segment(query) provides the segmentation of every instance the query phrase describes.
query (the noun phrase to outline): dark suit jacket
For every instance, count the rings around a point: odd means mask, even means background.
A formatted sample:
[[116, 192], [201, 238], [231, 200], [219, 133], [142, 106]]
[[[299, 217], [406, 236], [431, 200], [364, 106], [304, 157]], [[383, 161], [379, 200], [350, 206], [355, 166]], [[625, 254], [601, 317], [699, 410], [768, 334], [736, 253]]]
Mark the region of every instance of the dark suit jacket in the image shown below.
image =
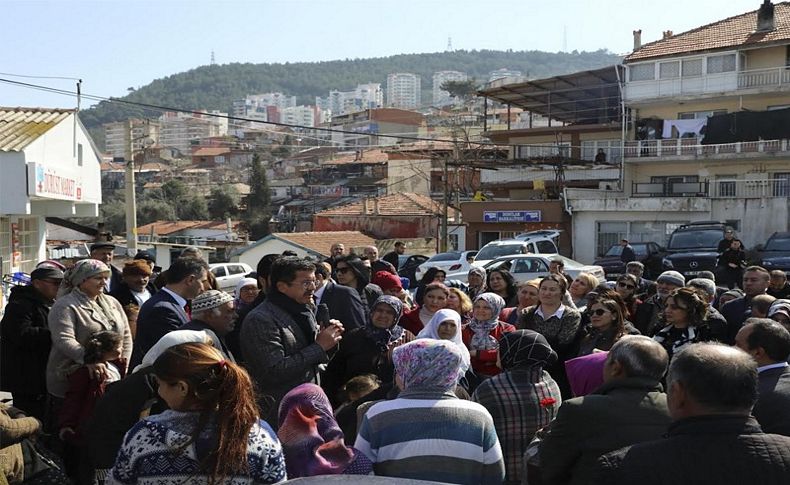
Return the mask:
[[759, 397], [752, 413], [759, 423], [764, 432], [790, 436], [790, 367], [785, 367], [766, 370], [758, 374]]
[[137, 322], [137, 330], [130, 367], [133, 368], [141, 363], [146, 352], [163, 336], [171, 331], [176, 330], [182, 325], [189, 322], [189, 318], [184, 310], [168, 292], [161, 289], [140, 307]]
[[751, 315], [751, 297], [744, 296], [728, 302], [720, 309], [720, 313], [724, 316], [728, 324], [728, 339], [726, 343], [733, 344], [737, 333], [743, 325], [744, 321]]
[[123, 282], [122, 271], [117, 268], [111, 264], [108, 264], [111, 270], [110, 287], [110, 292], [104, 292], [110, 294], [117, 290]]
[[346, 332], [365, 326], [367, 319], [367, 310], [363, 304], [358, 292], [350, 287], [339, 285], [330, 281], [326, 285], [319, 302], [326, 304], [329, 310], [330, 318], [339, 320], [344, 326]]
[[603, 454], [629, 445], [660, 438], [671, 421], [668, 411], [666, 397], [657, 381], [644, 378], [627, 378], [606, 383], [590, 395], [571, 399], [563, 402], [554, 421], [549, 426], [549, 430], [540, 447], [542, 482], [546, 484], [586, 484], [595, 466], [596, 460]]

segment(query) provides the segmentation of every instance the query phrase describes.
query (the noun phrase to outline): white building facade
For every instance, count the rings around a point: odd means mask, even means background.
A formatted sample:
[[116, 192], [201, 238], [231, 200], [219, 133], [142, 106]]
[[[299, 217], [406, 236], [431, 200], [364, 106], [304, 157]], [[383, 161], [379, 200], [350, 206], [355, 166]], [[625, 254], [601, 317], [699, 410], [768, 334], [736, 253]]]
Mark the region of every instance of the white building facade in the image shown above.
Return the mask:
[[441, 71], [434, 73], [433, 78], [432, 101], [434, 106], [440, 106], [452, 103], [452, 99], [449, 93], [441, 89], [441, 87], [445, 82], [454, 81], [460, 82], [467, 81], [468, 77], [466, 73], [455, 71]]
[[388, 75], [387, 82], [387, 106], [404, 109], [415, 109], [420, 106], [421, 96], [421, 78], [415, 74], [409, 73], [393, 73]]

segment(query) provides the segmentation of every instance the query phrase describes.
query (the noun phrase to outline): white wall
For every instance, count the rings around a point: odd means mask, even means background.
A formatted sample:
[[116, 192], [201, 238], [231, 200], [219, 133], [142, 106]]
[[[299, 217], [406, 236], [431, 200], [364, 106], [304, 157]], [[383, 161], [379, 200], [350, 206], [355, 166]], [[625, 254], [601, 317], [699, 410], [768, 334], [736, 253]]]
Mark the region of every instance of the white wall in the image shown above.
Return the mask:
[[711, 220], [740, 220], [740, 227], [737, 232], [738, 236], [744, 243], [747, 248], [752, 248], [758, 244], [764, 244], [770, 235], [778, 231], [788, 231], [790, 224], [790, 210], [787, 197], [771, 198], [731, 199], [712, 200]]
[[231, 260], [249, 264], [252, 268], [256, 268], [259, 261], [262, 257], [268, 254], [280, 254], [286, 250], [291, 250], [296, 252], [299, 257], [304, 257], [309, 256], [314, 258], [316, 255], [308, 252], [301, 248], [275, 238], [272, 238], [266, 242], [255, 247], [249, 249], [242, 254], [232, 257]]

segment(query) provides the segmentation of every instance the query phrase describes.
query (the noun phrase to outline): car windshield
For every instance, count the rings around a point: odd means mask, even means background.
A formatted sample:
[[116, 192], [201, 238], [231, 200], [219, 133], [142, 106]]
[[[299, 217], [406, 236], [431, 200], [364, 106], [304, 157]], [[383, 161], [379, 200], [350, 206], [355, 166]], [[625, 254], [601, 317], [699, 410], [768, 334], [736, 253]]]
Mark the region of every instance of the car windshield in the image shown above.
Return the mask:
[[[631, 244], [634, 251], [636, 255], [642, 256], [647, 254], [647, 244]], [[606, 252], [605, 256], [620, 256], [622, 252], [622, 246], [618, 245], [614, 245]]]
[[452, 252], [441, 253], [437, 254], [430, 258], [427, 262], [450, 261], [459, 260], [461, 257], [461, 252], [456, 251]]
[[710, 229], [708, 230], [696, 230], [684, 232], [675, 232], [671, 237], [668, 247], [670, 249], [703, 249], [716, 248], [720, 240], [723, 240], [723, 231], [719, 229]]
[[769, 240], [764, 250], [771, 251], [790, 251], [790, 237], [785, 237], [781, 238], [773, 238]]
[[496, 259], [497, 257], [513, 254], [520, 254], [525, 252], [523, 249], [524, 245], [520, 243], [512, 243], [514, 244], [492, 245], [486, 246], [478, 252], [475, 258], [479, 261]]

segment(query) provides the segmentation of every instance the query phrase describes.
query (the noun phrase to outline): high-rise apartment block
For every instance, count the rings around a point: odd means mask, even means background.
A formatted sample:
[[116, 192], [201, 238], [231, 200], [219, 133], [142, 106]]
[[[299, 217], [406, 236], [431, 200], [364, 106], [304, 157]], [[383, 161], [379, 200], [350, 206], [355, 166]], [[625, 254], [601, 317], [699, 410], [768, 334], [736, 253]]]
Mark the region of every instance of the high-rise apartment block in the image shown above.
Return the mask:
[[415, 74], [409, 73], [393, 73], [388, 75], [387, 82], [387, 106], [404, 109], [415, 109], [420, 106], [421, 96], [421, 82], [420, 77]]
[[467, 81], [468, 78], [466, 73], [455, 71], [440, 71], [434, 73], [433, 78], [432, 101], [434, 106], [440, 106], [452, 103], [452, 99], [447, 91], [442, 90], [441, 87], [445, 82], [453, 81], [460, 82]]
[[205, 111], [201, 113], [166, 112], [159, 117], [160, 129], [160, 144], [166, 147], [175, 148], [184, 153], [189, 153], [192, 142], [203, 138], [228, 135], [228, 118], [222, 118], [228, 114], [217, 111]]
[[[125, 157], [130, 135], [129, 125], [127, 121], [108, 123], [103, 125], [105, 136], [105, 152], [114, 157]], [[132, 119], [131, 137], [132, 139], [132, 150], [136, 152], [153, 143], [159, 143], [159, 123], [155, 120]]]

